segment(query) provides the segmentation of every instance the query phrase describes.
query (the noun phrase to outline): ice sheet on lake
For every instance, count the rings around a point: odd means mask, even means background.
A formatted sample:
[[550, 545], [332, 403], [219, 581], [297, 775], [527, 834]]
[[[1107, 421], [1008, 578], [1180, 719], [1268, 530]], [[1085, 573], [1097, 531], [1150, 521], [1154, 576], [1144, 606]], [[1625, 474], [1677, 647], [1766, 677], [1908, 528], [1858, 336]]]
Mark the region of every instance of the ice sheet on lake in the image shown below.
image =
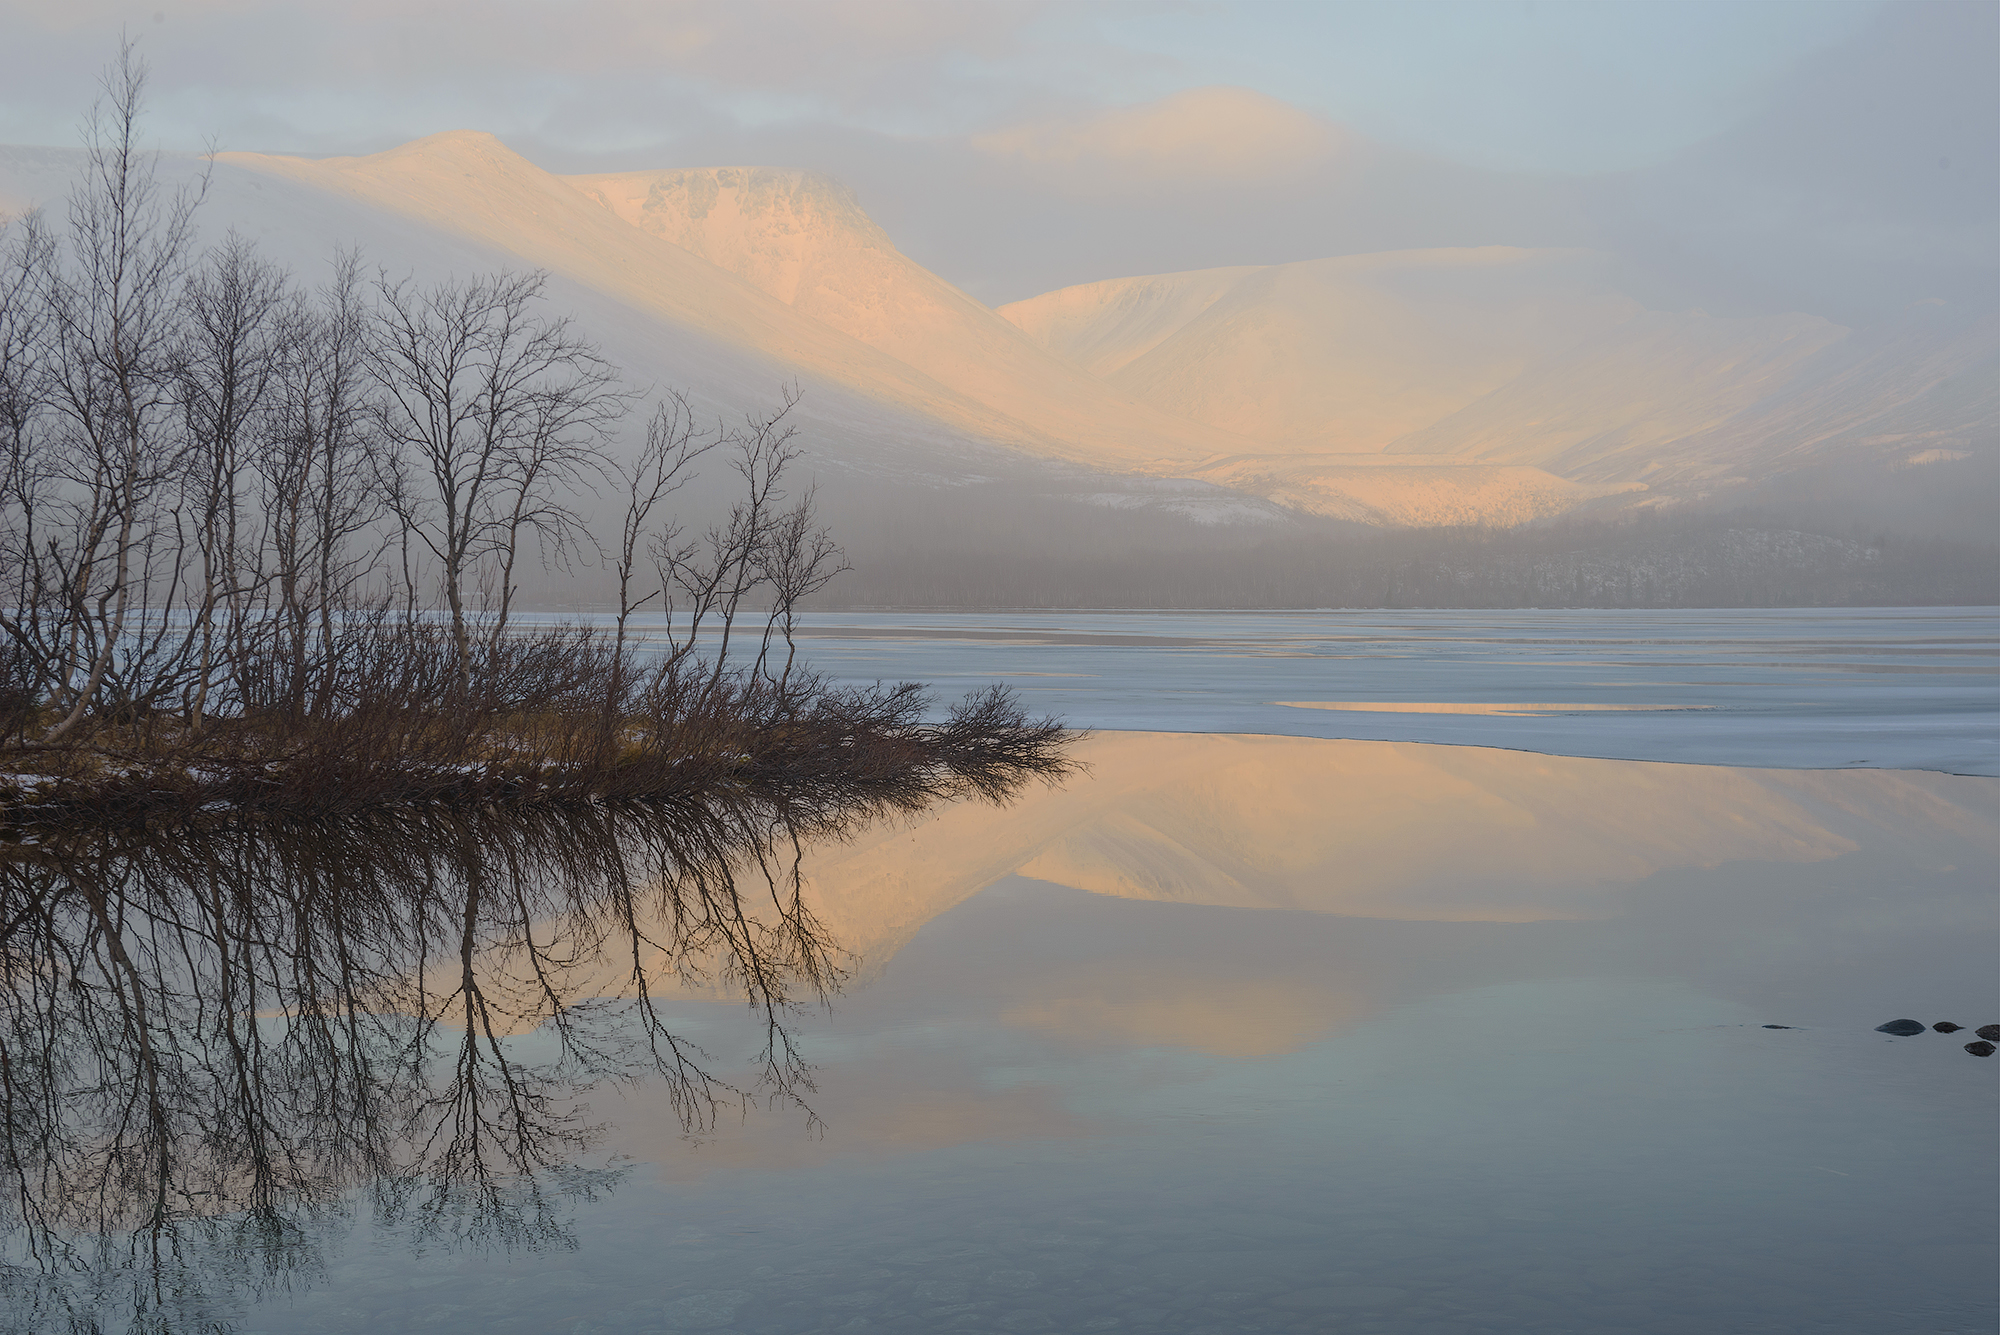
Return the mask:
[[[817, 614], [808, 628], [805, 651], [815, 666], [847, 680], [927, 680], [947, 695], [989, 683], [1006, 683], [1037, 708], [1088, 728], [1274, 734], [1496, 746], [1568, 755], [1766, 767], [1930, 769], [2000, 775], [2000, 616], [1993, 609], [1915, 608], [1814, 610], [1404, 611], [1217, 613]], [[1497, 701], [1563, 712], [1555, 714], [1405, 712], [1414, 706]], [[1299, 709], [1278, 701], [1365, 704], [1371, 709]]]

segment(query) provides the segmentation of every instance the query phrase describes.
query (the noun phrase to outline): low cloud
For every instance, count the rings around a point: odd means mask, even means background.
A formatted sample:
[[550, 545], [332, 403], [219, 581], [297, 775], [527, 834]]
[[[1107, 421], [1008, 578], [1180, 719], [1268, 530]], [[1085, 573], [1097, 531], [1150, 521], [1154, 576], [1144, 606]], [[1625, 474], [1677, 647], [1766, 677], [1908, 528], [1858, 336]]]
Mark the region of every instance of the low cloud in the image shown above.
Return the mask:
[[[0, 0], [0, 29], [20, 40], [0, 44], [0, 142], [64, 143], [122, 36], [131, 37], [155, 74], [152, 132], [173, 148], [194, 149], [213, 136], [232, 147], [257, 151], [364, 152], [450, 126], [469, 124], [508, 136], [566, 131], [571, 146], [608, 147], [682, 128], [678, 119], [650, 105], [699, 104], [698, 120], [718, 117], [753, 123], [796, 117], [892, 124], [988, 125], [996, 107], [1014, 106], [1021, 76], [1004, 73], [1042, 7], [1038, 3], [951, 4], [917, 0], [860, 0], [834, 5], [798, 0], [580, 0], [560, 8], [530, 0], [356, 0], [339, 6], [304, 6], [273, 0], [84, 0], [56, 6], [37, 0]], [[606, 123], [606, 96], [623, 107], [621, 123]]]
[[[550, 170], [577, 172], [747, 163], [811, 169], [841, 178], [907, 255], [994, 305], [1075, 283], [1138, 274], [1439, 246], [1591, 247], [1618, 255], [1633, 268], [1620, 284], [1651, 306], [1729, 314], [1809, 312], [1857, 324], [1930, 296], [1978, 306], [2000, 293], [1991, 240], [2000, 211], [2000, 117], [1988, 57], [2000, 35], [2000, 9], [1990, 5], [1889, 5], [1845, 43], [1801, 54], [1786, 74], [1733, 94], [1727, 131], [1620, 171], [1526, 171], [1482, 167], [1422, 146], [1401, 81], [1297, 57], [1313, 78], [1284, 80], [1264, 66], [1319, 49], [1403, 54], [1429, 49], [1394, 22], [1373, 36], [1272, 20], [1230, 27], [1212, 11], [1191, 29], [1204, 46], [1154, 50], [1168, 22], [1110, 22], [1102, 5], [865, 0], [834, 6], [797, 0], [583, 0], [559, 11], [524, 0], [357, 0], [345, 7], [283, 5], [273, 0], [0, 0], [0, 99], [0, 141], [68, 145], [123, 28], [155, 68], [151, 143], [314, 154], [366, 153], [450, 127], [484, 128]], [[1505, 98], [1545, 117], [1583, 115], [1573, 80], [1520, 80]], [[1591, 114], [1628, 127], [1653, 102], [1605, 98]], [[1576, 29], [1603, 50], [1623, 32], [1614, 10]], [[1692, 67], [1668, 80], [1711, 105]], [[1454, 115], [1480, 114], [1470, 91]]]
[[1349, 141], [1340, 127], [1272, 97], [1241, 87], [1203, 87], [1180, 92], [1152, 102], [1068, 120], [1049, 120], [1010, 127], [973, 138], [973, 147], [992, 158], [1013, 162], [1054, 183], [1096, 194], [1106, 189], [1203, 183], [1248, 183], [1318, 170], [1339, 154]]

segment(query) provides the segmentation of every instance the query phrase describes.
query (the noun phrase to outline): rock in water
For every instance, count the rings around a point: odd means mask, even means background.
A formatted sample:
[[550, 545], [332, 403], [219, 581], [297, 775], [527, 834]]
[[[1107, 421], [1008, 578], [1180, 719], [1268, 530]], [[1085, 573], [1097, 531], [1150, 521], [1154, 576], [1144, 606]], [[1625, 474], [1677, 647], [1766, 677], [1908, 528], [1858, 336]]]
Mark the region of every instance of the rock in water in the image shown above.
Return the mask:
[[1914, 1036], [1926, 1032], [1926, 1026], [1920, 1022], [1909, 1019], [1896, 1019], [1876, 1027], [1876, 1031], [1896, 1036]]
[[1949, 1034], [1962, 1030], [1963, 1026], [1948, 1021], [1935, 1023], [1931, 1026], [1934, 1032]]
[[1991, 1056], [1996, 1050], [1994, 1043], [1982, 1040], [1966, 1044], [1964, 1049], [1975, 1056], [1984, 1057]]
[[1990, 1024], [1979, 1027], [1975, 1032], [1979, 1038], [1990, 1041], [2000, 1042], [2000, 1024]]

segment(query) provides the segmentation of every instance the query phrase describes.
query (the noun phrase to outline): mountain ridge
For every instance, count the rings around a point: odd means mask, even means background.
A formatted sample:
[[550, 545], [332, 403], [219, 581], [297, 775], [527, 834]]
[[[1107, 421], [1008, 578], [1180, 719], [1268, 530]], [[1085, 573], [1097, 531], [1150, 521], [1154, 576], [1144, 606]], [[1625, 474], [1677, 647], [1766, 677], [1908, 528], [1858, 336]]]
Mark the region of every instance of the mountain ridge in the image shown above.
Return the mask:
[[[1790, 477], [1812, 473], [1811, 489], [1845, 488], [1854, 507], [1891, 481], [1905, 510], [1988, 492], [2000, 394], [2000, 320], [1933, 304], [1859, 331], [1807, 314], [1730, 318], [1648, 309], [1620, 288], [1614, 257], [1587, 250], [1489, 246], [1406, 251], [1100, 280], [991, 309], [906, 257], [841, 182], [810, 171], [752, 167], [682, 168], [558, 178], [481, 132], [451, 131], [370, 156], [311, 160], [249, 153], [217, 156], [219, 222], [293, 246], [336, 214], [357, 240], [422, 238], [426, 254], [490, 254], [547, 271], [610, 318], [635, 370], [703, 365], [724, 401], [747, 402], [744, 378], [832, 387], [851, 452], [879, 434], [900, 441], [897, 470], [936, 486], [990, 471], [967, 461], [984, 449], [993, 467], [1082, 469], [1047, 493], [1263, 522], [1289, 511], [1387, 526], [1534, 522], [1581, 508], [1781, 501]], [[0, 197], [42, 191], [59, 172], [59, 150], [0, 153]]]
[[1093, 445], [1090, 462], [1153, 470], [1251, 446], [1252, 442], [1146, 405], [1045, 350], [981, 303], [902, 255], [843, 185], [817, 173], [725, 166], [562, 178], [636, 228], [709, 261], [801, 313], [889, 355], [978, 402], [1018, 415], [1048, 436]]
[[[1349, 493], [1358, 508], [1310, 500], [1337, 493], [1361, 455], [1408, 456], [1411, 466], [1457, 463], [1531, 468], [1574, 485], [1573, 504], [1633, 492], [1623, 504], [1725, 503], [1753, 491], [1769, 505], [1792, 472], [1839, 473], [1856, 506], [1893, 472], [1936, 465], [1935, 509], [1960, 509], [1952, 490], [1967, 486], [1990, 493], [2000, 395], [2000, 318], [1919, 302], [1900, 319], [1859, 331], [1810, 314], [1736, 317], [1645, 309], [1611, 284], [1609, 258], [1586, 252], [1485, 249], [1452, 252], [1408, 252], [1098, 281], [1009, 304], [999, 312], [1045, 345], [1094, 367], [1136, 396], [1282, 447], [1197, 471], [1294, 506], [1377, 523], [1408, 507]], [[1557, 274], [1556, 301], [1495, 286], [1500, 304], [1478, 313], [1479, 290], [1464, 275], [1527, 265]], [[1561, 493], [1538, 483], [1502, 508], [1540, 518], [1565, 505]], [[1399, 288], [1410, 298], [1393, 322], [1374, 318], [1385, 296]], [[1424, 348], [1428, 369], [1399, 374]], [[1484, 346], [1477, 322], [1462, 318], [1468, 308], [1487, 321]], [[1332, 461], [1317, 476], [1308, 454]]]

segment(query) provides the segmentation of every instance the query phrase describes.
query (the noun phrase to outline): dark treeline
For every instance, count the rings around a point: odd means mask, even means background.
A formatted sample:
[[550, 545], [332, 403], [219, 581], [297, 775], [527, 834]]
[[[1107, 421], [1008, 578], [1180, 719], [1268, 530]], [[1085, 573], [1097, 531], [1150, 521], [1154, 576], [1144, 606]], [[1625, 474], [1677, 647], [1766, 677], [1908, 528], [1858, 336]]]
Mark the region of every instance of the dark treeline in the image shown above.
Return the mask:
[[[1002, 696], [967, 701], [942, 728], [922, 725], [926, 700], [914, 687], [837, 692], [795, 662], [793, 611], [844, 569], [843, 553], [816, 519], [813, 489], [788, 495], [796, 393], [736, 427], [700, 424], [682, 395], [657, 398], [636, 449], [613, 455], [613, 430], [644, 406], [588, 340], [540, 307], [540, 275], [494, 274], [428, 285], [364, 271], [357, 256], [334, 256], [325, 284], [303, 287], [237, 237], [197, 253], [192, 228], [200, 190], [165, 191], [136, 142], [145, 73], [127, 50], [88, 126], [88, 167], [59, 226], [33, 214], [17, 222], [0, 253], [0, 749], [9, 752], [12, 824], [101, 815], [184, 814], [216, 801], [322, 813], [364, 803], [497, 796], [674, 798], [775, 765], [858, 791], [897, 766], [914, 792], [939, 773], [1059, 767], [1060, 728], [1030, 723]], [[522, 627], [514, 614], [525, 574], [583, 567], [610, 584], [616, 616], [595, 630]], [[739, 497], [727, 514], [696, 530], [674, 522], [670, 501], [705, 461], [734, 472]], [[616, 520], [610, 532], [592, 532], [587, 514]], [[643, 611], [646, 641], [627, 635]]]
[[[274, 822], [229, 813], [162, 837], [131, 832], [55, 843], [0, 861], [0, 1197], [0, 1331], [226, 1331], [243, 1300], [311, 1285], [358, 1208], [420, 1248], [563, 1245], [570, 1202], [615, 1187], [622, 1172], [596, 1152], [603, 1134], [578, 1098], [593, 1085], [650, 1078], [693, 1133], [751, 1098], [805, 1105], [811, 1079], [787, 1026], [794, 1007], [824, 999], [843, 977], [844, 959], [801, 897], [795, 846], [770, 834], [786, 825], [828, 833], [866, 815], [869, 803], [796, 805], [806, 789], [753, 800], [721, 793], [699, 803], [536, 812], [487, 808], [385, 811], [340, 821]], [[748, 1062], [700, 1049], [669, 1030], [662, 999], [687, 984], [749, 1001]], [[515, 1037], [540, 1030], [531, 1050]]]
[[1606, 520], [1583, 518], [1525, 527], [1373, 530], [1334, 524], [1215, 529], [1148, 516], [1091, 513], [1060, 524], [1050, 515], [1034, 541], [998, 534], [989, 537], [913, 534], [904, 542], [863, 539], [854, 570], [833, 583], [815, 605], [827, 607], [984, 608], [1317, 608], [1685, 607], [1983, 605], [2000, 602], [2000, 545], [1856, 531], [1814, 531], [1793, 519], [1759, 514], [1659, 516]]
[[[192, 229], [200, 191], [164, 192], [136, 140], [144, 73], [127, 52], [89, 126], [89, 168], [59, 229], [33, 214], [19, 222], [0, 260], [0, 614], [12, 695], [39, 715], [13, 719], [17, 732], [53, 742], [94, 716], [130, 719], [170, 711], [196, 731], [219, 704], [281, 706], [299, 718], [323, 714], [354, 693], [347, 656], [391, 628], [423, 638], [436, 631], [462, 693], [478, 658], [505, 642], [523, 567], [589, 559], [616, 566], [626, 611], [654, 600], [685, 614], [690, 638], [707, 619], [730, 627], [747, 604], [795, 601], [838, 568], [839, 552], [813, 523], [811, 495], [787, 506], [781, 478], [798, 451], [783, 423], [793, 400], [737, 430], [703, 430], [676, 395], [656, 405], [639, 458], [623, 467], [607, 453], [613, 427], [637, 406], [615, 371], [566, 321], [540, 311], [541, 275], [497, 274], [428, 286], [364, 273], [355, 255], [335, 257], [327, 284], [306, 291], [237, 238], [196, 255]], [[661, 504], [710, 450], [723, 452], [743, 477], [747, 497], [727, 523], [693, 536], [665, 524]], [[578, 501], [608, 491], [627, 500], [621, 533], [603, 544], [585, 527]], [[366, 636], [342, 636], [354, 616], [374, 617]]]

